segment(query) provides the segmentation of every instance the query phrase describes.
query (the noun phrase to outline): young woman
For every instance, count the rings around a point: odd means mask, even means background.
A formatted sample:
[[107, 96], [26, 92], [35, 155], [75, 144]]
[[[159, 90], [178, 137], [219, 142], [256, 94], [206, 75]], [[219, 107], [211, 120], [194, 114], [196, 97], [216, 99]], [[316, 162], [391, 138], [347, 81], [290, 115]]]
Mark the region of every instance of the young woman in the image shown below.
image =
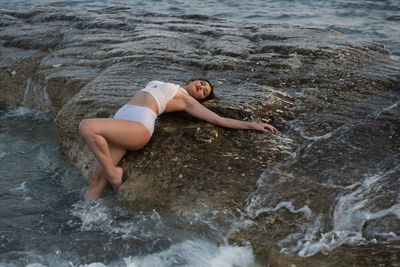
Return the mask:
[[270, 131], [275, 132], [277, 131], [274, 127], [268, 124], [243, 121], [221, 117], [200, 104], [199, 101], [206, 100], [213, 97], [213, 89], [211, 83], [203, 79], [191, 80], [182, 86], [158, 81], [152, 81], [143, 89], [134, 95], [129, 102], [125, 105], [115, 114], [114, 118], [102, 118], [86, 119], [81, 122], [79, 126], [79, 133], [94, 154], [96, 160], [90, 183], [85, 195], [85, 200], [93, 200], [99, 198], [109, 182], [115, 191], [121, 186], [123, 171], [117, 164], [126, 153], [127, 150], [140, 150], [148, 143], [152, 135], [154, 128], [154, 123], [157, 116], [165, 112], [169, 112], [184, 111], [193, 116], [219, 126], [230, 128], [243, 129], [252, 129], [266, 132]]

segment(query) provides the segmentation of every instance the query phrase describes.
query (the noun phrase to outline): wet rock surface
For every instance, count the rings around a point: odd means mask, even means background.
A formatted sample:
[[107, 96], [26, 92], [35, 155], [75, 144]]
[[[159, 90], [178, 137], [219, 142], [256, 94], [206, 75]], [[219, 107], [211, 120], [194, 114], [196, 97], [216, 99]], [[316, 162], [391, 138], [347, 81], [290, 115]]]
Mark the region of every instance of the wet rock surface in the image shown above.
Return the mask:
[[[0, 108], [11, 108], [22, 105], [42, 110], [53, 115], [60, 134], [60, 145], [85, 177], [89, 177], [93, 163], [93, 157], [78, 135], [77, 128], [83, 118], [110, 117], [150, 80], [162, 80], [181, 84], [192, 77], [205, 77], [214, 82], [219, 100], [206, 106], [221, 115], [238, 119], [269, 122], [281, 131], [276, 135], [250, 131], [223, 129], [195, 119], [181, 113], [161, 115], [158, 119], [152, 140], [143, 150], [129, 153], [121, 162], [126, 180], [117, 195], [120, 200], [150, 207], [156, 205], [166, 206], [186, 217], [193, 211], [205, 216], [209, 210], [228, 211], [239, 220], [250, 220], [252, 224], [238, 229], [229, 237], [232, 243], [251, 244], [260, 263], [272, 266], [298, 266], [348, 264], [357, 266], [372, 264], [396, 264], [399, 260], [399, 249], [394, 240], [376, 237], [376, 230], [400, 236], [399, 227], [387, 226], [400, 224], [397, 213], [400, 144], [399, 139], [400, 63], [381, 45], [360, 39], [347, 37], [329, 30], [278, 25], [241, 24], [199, 16], [167, 16], [156, 14], [136, 14], [133, 9], [111, 8], [87, 12], [48, 8], [23, 11], [0, 10], [0, 91]], [[384, 182], [376, 185], [386, 194], [374, 194], [366, 190], [359, 192], [363, 200], [376, 203], [368, 212], [373, 215], [382, 210], [388, 214], [376, 217], [382, 224], [370, 219], [348, 222], [353, 228], [341, 227], [340, 212], [355, 213], [359, 210], [340, 209], [355, 186]], [[316, 230], [310, 243], [322, 244], [317, 235], [344, 230], [363, 234], [365, 244], [348, 248], [340, 245], [314, 251], [306, 246], [305, 235], [312, 229]], [[195, 209], [200, 204], [208, 208], [201, 212]], [[299, 240], [304, 246], [300, 248], [292, 244]], [[382, 242], [374, 246], [370, 241], [374, 239]], [[352, 198], [353, 207], [361, 203]], [[217, 216], [216, 221], [224, 219]]]

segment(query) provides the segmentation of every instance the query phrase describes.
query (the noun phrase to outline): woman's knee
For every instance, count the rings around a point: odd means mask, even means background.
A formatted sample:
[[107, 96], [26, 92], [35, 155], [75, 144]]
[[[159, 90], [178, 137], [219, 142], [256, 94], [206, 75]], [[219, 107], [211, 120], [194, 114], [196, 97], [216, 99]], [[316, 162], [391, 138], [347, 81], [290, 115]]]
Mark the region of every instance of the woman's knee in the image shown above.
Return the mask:
[[82, 137], [87, 136], [88, 136], [94, 133], [94, 129], [92, 120], [90, 119], [85, 119], [81, 121], [78, 128], [79, 133]]

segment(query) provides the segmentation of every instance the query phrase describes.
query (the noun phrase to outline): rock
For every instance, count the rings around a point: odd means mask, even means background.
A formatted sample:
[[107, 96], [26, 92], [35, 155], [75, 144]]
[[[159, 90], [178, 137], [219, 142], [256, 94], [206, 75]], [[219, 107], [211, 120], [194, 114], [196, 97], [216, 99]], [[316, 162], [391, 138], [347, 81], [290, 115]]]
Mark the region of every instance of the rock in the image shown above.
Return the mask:
[[41, 51], [22, 50], [14, 48], [6, 48], [2, 47], [1, 52], [0, 67], [1, 71], [0, 74], [0, 86], [1, 90], [0, 101], [0, 108], [17, 107], [21, 105], [23, 101], [29, 79], [34, 72], [44, 55]]
[[[223, 116], [239, 119], [271, 123], [281, 131], [276, 135], [244, 130], [223, 129], [195, 119], [181, 113], [161, 115], [157, 121], [153, 138], [144, 149], [128, 153], [121, 163], [125, 181], [117, 194], [121, 201], [150, 207], [165, 206], [184, 216], [190, 217], [190, 211], [195, 210], [202, 216], [209, 216], [209, 210], [220, 211], [212, 220], [223, 221], [227, 213], [238, 220], [252, 220], [250, 224], [230, 234], [230, 242], [240, 244], [251, 243], [259, 262], [275, 266], [339, 263], [342, 253], [353, 264], [364, 262], [361, 257], [367, 251], [377, 251], [383, 255], [390, 254], [390, 258], [368, 261], [368, 263], [391, 263], [397, 260], [395, 247], [386, 253], [381, 246], [362, 246], [348, 250], [343, 247], [328, 256], [318, 254], [310, 258], [300, 258], [280, 253], [279, 241], [291, 234], [304, 230], [304, 225], [309, 219], [304, 213], [282, 208], [262, 213], [262, 205], [276, 206], [286, 197], [292, 199], [294, 209], [309, 206], [312, 213], [329, 214], [330, 204], [339, 193], [339, 189], [327, 189], [318, 182], [309, 185], [305, 179], [289, 180], [292, 171], [314, 176], [313, 171], [318, 170], [323, 173], [328, 165], [313, 165], [301, 159], [290, 165], [290, 171], [278, 168], [296, 151], [302, 152], [307, 149], [307, 138], [328, 135], [366, 116], [375, 110], [393, 105], [393, 99], [399, 99], [400, 65], [383, 46], [361, 39], [345, 36], [331, 30], [278, 25], [236, 24], [210, 18], [196, 17], [170, 17], [136, 14], [130, 9], [121, 10], [116, 17], [114, 13], [97, 14], [93, 12], [80, 13], [62, 8], [19, 12], [1, 10], [0, 27], [1, 52], [0, 107], [5, 108], [22, 105], [43, 110], [53, 115], [60, 134], [60, 145], [87, 180], [93, 165], [93, 157], [79, 136], [77, 130], [80, 121], [85, 118], [110, 117], [150, 80], [163, 80], [180, 84], [192, 77], [205, 77], [214, 82], [219, 101], [208, 104], [208, 108]], [[386, 150], [399, 151], [398, 111], [388, 109], [382, 124], [390, 133], [392, 142], [384, 141], [380, 143]], [[316, 158], [331, 154], [332, 144], [320, 142], [311, 153]], [[355, 142], [360, 142], [365, 135], [355, 134], [360, 128], [345, 132]], [[281, 182], [276, 191], [268, 191], [264, 181]], [[340, 171], [331, 178], [344, 186], [351, 182], [340, 179]], [[207, 208], [201, 211], [197, 210], [199, 203]], [[268, 171], [272, 173], [270, 177], [262, 179]], [[262, 199], [254, 205], [248, 201]], [[382, 132], [374, 131], [379, 136], [385, 136]], [[327, 216], [326, 227], [330, 226]]]

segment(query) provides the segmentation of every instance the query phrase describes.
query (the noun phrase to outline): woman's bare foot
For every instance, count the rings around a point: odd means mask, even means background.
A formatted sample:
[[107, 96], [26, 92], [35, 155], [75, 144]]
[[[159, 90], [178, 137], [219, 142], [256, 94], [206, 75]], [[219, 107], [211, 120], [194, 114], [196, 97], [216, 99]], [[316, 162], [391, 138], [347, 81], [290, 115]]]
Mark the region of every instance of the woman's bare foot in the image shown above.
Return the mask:
[[122, 184], [123, 169], [120, 167], [116, 167], [116, 169], [115, 176], [111, 177], [110, 177], [109, 181], [115, 192], [117, 192], [119, 188]]

